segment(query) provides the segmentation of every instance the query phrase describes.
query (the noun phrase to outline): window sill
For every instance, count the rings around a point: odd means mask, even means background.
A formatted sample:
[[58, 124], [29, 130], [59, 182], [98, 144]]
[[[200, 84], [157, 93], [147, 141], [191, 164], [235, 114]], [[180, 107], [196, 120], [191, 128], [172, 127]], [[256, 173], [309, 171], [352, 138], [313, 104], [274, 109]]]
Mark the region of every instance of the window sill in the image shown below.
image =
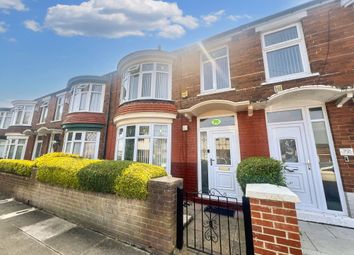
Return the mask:
[[52, 120], [51, 123], [55, 123], [63, 121], [61, 119], [59, 120]]
[[35, 125], [42, 125], [46, 123], [44, 122], [40, 122], [42, 123], [38, 123]]
[[262, 85], [266, 85], [278, 83], [294, 80], [307, 78], [311, 77], [318, 76], [321, 74], [317, 72], [318, 73], [305, 73], [297, 75], [290, 76], [281, 78], [274, 79], [270, 79], [267, 81], [260, 84]]
[[122, 102], [120, 102], [119, 106], [121, 106], [127, 103], [140, 102], [144, 102], [148, 101], [159, 102], [159, 101], [164, 102], [173, 102], [173, 100], [171, 99], [165, 99], [149, 98], [140, 98], [138, 99], [130, 100]]
[[74, 112], [70, 112], [67, 114], [81, 113], [93, 113], [102, 114], [105, 112], [101, 111], [72, 111]]
[[197, 95], [198, 97], [203, 96], [209, 95], [222, 93], [227, 92], [234, 91], [237, 89], [233, 88], [226, 88], [228, 89], [215, 90], [208, 92], [203, 92]]

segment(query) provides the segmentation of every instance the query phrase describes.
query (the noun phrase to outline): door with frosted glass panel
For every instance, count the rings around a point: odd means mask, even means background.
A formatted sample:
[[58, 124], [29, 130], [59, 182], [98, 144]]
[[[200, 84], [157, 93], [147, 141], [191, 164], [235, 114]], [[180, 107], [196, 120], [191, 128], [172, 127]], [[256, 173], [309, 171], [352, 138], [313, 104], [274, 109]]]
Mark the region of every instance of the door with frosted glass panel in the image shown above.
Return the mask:
[[236, 153], [236, 141], [234, 132], [219, 132], [215, 131], [210, 133], [209, 142], [210, 153], [209, 162], [209, 180], [210, 190], [215, 189], [224, 195], [231, 197], [238, 197], [239, 193], [239, 189], [236, 180], [236, 170], [237, 166]]
[[289, 123], [285, 124], [269, 126], [270, 131], [271, 156], [276, 159], [282, 161], [284, 168], [284, 172], [286, 179], [286, 183], [289, 188], [299, 196], [301, 202], [299, 203], [298, 208], [305, 209], [311, 209], [318, 208], [318, 203], [316, 197], [312, 172], [313, 170], [310, 161], [310, 156], [305, 135], [305, 131], [303, 123]]

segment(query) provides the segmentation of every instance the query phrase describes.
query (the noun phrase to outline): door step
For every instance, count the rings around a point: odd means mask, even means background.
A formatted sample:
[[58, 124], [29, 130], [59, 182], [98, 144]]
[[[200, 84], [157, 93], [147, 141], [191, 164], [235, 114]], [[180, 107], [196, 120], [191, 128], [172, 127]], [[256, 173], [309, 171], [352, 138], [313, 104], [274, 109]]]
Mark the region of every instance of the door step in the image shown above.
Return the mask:
[[297, 210], [297, 215], [298, 219], [304, 221], [320, 223], [337, 226], [345, 227], [354, 229], [354, 219], [344, 215], [338, 215], [321, 212], [314, 212], [301, 210]]

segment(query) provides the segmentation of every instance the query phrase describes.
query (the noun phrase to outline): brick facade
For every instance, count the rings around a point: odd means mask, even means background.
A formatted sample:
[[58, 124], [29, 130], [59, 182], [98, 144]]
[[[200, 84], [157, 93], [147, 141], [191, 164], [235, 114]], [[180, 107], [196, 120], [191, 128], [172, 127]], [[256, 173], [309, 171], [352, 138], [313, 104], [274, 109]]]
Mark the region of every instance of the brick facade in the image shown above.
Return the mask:
[[[292, 16], [301, 11], [308, 13], [302, 18], [297, 20], [302, 26], [311, 72], [315, 75], [306, 77], [269, 84], [265, 84], [266, 80], [262, 50], [261, 33], [257, 31], [258, 26], [273, 22], [281, 16], [274, 16], [268, 19], [248, 24], [220, 34], [203, 41], [201, 45], [208, 50], [220, 47], [227, 46], [230, 70], [231, 89], [221, 93], [201, 94], [201, 46], [197, 44], [179, 49], [168, 54], [173, 55], [172, 70], [172, 97], [170, 102], [158, 100], [139, 100], [120, 104], [121, 73], [117, 70], [107, 78], [103, 114], [83, 113], [68, 113], [69, 104], [71, 95], [69, 85], [65, 90], [66, 96], [63, 120], [55, 123], [51, 122], [55, 109], [56, 93], [50, 95], [49, 110], [47, 121], [44, 125], [37, 125], [40, 114], [38, 110], [42, 98], [35, 100], [38, 102], [33, 119], [32, 131], [36, 131], [43, 126], [50, 128], [62, 128], [62, 124], [69, 123], [73, 124], [77, 123], [86, 124], [98, 123], [103, 125], [99, 148], [99, 158], [114, 159], [116, 142], [116, 125], [113, 118], [130, 113], [151, 112], [153, 117], [154, 113], [168, 113], [177, 114], [172, 123], [171, 147], [171, 175], [184, 178], [185, 188], [190, 191], [196, 191], [198, 187], [198, 163], [197, 115], [186, 116], [177, 112], [186, 110], [200, 103], [213, 100], [222, 100], [233, 103], [248, 102], [254, 109], [252, 116], [248, 116], [247, 105], [243, 108], [233, 110], [237, 117], [237, 126], [241, 160], [253, 156], [270, 156], [266, 123], [265, 108], [269, 106], [269, 97], [276, 94], [274, 87], [281, 84], [283, 91], [300, 87], [318, 85], [331, 86], [343, 90], [353, 86], [354, 76], [354, 9], [341, 7], [339, 1], [315, 1], [298, 9], [294, 9], [282, 14], [284, 16]], [[326, 105], [339, 166], [345, 192], [354, 193], [354, 175], [353, 156], [347, 164], [339, 154], [339, 148], [354, 148], [354, 143], [352, 134], [354, 129], [353, 110], [354, 106], [351, 100], [341, 108], [336, 107], [335, 99], [321, 101], [321, 91], [304, 94], [304, 100], [313, 100]], [[25, 158], [31, 158], [34, 141], [34, 137], [29, 137]], [[1, 131], [0, 135], [10, 132], [22, 133], [25, 128], [12, 126], [5, 132]], [[48, 136], [43, 147], [43, 152], [48, 149]], [[285, 104], [292, 100], [290, 96], [280, 102]], [[188, 125], [188, 131], [182, 131], [182, 125]], [[226, 109], [210, 109], [222, 113]], [[298, 102], [303, 106], [302, 98], [298, 97]]]
[[54, 213], [59, 216], [74, 222], [79, 223], [92, 228], [98, 231], [118, 238], [123, 241], [133, 244], [156, 254], [171, 254], [175, 247], [176, 237], [176, 210], [177, 188], [182, 186], [182, 180], [177, 178], [165, 177], [154, 179], [149, 182], [149, 196], [146, 201], [125, 199], [109, 194], [86, 192], [82, 192], [70, 189], [66, 189], [45, 184], [35, 181], [35, 175], [31, 179], [10, 174], [0, 173], [0, 191], [7, 194], [10, 194], [19, 200], [37, 207]]

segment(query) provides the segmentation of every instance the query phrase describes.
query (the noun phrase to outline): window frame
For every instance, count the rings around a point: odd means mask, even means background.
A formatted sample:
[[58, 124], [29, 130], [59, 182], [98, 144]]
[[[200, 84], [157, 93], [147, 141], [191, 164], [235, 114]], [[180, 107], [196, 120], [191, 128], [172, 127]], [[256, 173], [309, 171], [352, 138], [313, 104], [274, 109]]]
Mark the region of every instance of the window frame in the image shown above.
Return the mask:
[[[45, 136], [43, 135], [37, 135], [35, 141], [35, 142], [32, 153], [32, 160], [36, 159], [36, 158], [41, 156], [45, 153], [42, 153], [43, 149], [43, 147]], [[40, 155], [36, 157], [36, 152], [39, 145], [40, 143], [41, 145]], [[40, 140], [37, 138], [41, 137], [42, 139]]]
[[50, 136], [49, 144], [48, 149], [48, 153], [50, 153], [54, 152], [53, 148], [54, 142], [55, 141], [57, 140], [54, 140], [55, 136], [55, 135], [59, 135], [59, 136], [62, 134], [58, 133], [52, 133]]
[[[35, 108], [36, 107], [32, 104], [22, 104], [20, 105], [16, 105], [13, 110], [12, 119], [13, 117], [11, 125], [16, 126], [31, 126], [32, 124], [33, 116]], [[20, 123], [17, 124], [16, 121], [17, 118], [19, 113], [19, 108], [23, 107], [22, 108], [23, 113], [20, 120]], [[23, 123], [25, 115], [26, 112], [30, 113], [29, 123], [27, 124], [25, 124]], [[25, 110], [26, 107], [32, 107], [32, 109], [31, 111]]]
[[[86, 139], [87, 132], [95, 132], [96, 134], [95, 149], [95, 153], [93, 158], [91, 159], [97, 159], [99, 150], [100, 140], [101, 133], [100, 131], [88, 130], [79, 130], [71, 131], [69, 130], [65, 132], [64, 138], [64, 142], [62, 150], [62, 152], [67, 153], [66, 151], [66, 149], [68, 145], [68, 137], [69, 133], [73, 133], [72, 137], [72, 141], [70, 141], [70, 150], [68, 153], [73, 154], [73, 144], [76, 142], [80, 142], [80, 154], [75, 154], [78, 155], [83, 156], [84, 148], [84, 144], [88, 141], [85, 141]], [[78, 133], [82, 133], [82, 135], [81, 140], [74, 140], [75, 136]]]
[[[228, 80], [227, 78], [228, 83], [228, 87], [226, 88], [219, 89], [217, 88], [216, 75], [216, 71], [215, 60], [225, 57], [219, 57], [212, 60], [206, 60], [208, 61], [203, 60], [203, 55], [205, 55], [206, 54], [202, 51], [200, 55], [200, 83], [200, 93], [203, 94], [209, 94], [218, 93], [231, 90], [232, 89], [231, 82], [230, 58], [229, 55], [229, 48], [227, 45], [223, 45], [216, 48], [213, 48], [205, 51], [209, 52], [208, 53], [223, 49], [224, 48], [226, 49], [226, 53], [228, 69]], [[204, 77], [204, 63], [212, 61], [213, 83], [213, 88], [208, 90], [205, 90]]]
[[[120, 105], [129, 102], [139, 100], [158, 100], [171, 101], [172, 95], [172, 64], [167, 62], [159, 61], [152, 61], [150, 62], [146, 61], [136, 64], [137, 65], [132, 65], [125, 69], [122, 75], [120, 89]], [[168, 77], [167, 92], [167, 98], [156, 98], [156, 81], [157, 73], [167, 73]], [[139, 67], [139, 71], [137, 73], [133, 73], [139, 75], [138, 85], [137, 98], [133, 99], [129, 99], [130, 85], [130, 79], [131, 75], [128, 70], [135, 67]], [[151, 87], [150, 96], [142, 96], [142, 83], [144, 74], [151, 74]], [[168, 72], [162, 71], [157, 71], [157, 65], [168, 65]], [[153, 64], [153, 70], [149, 71], [143, 71], [142, 66], [146, 64]], [[122, 91], [123, 92], [122, 88], [123, 88], [125, 82], [129, 82], [126, 90], [126, 94], [128, 99], [124, 100]]]
[[[312, 75], [307, 50], [305, 38], [301, 22], [296, 22], [279, 28], [270, 30], [265, 32], [261, 34], [261, 38], [262, 52], [266, 82], [267, 83], [271, 83], [278, 82], [300, 78]], [[303, 72], [295, 73], [287, 75], [280, 76], [274, 77], [270, 77], [268, 60], [267, 55], [268, 52], [272, 52], [290, 47], [299, 45], [300, 54], [303, 68]], [[298, 38], [293, 39], [283, 42], [277, 43], [266, 47], [265, 40], [265, 36], [273, 33], [281, 31], [292, 27], [296, 27], [298, 36]]]
[[0, 153], [0, 159], [5, 158], [7, 144], [7, 140], [5, 139], [0, 139], [0, 147], [3, 146], [3, 153]]
[[[11, 111], [0, 111], [0, 129], [7, 129], [12, 123], [12, 117], [13, 115]], [[8, 126], [5, 126], [5, 124], [6, 118], [10, 118], [10, 121]]]
[[[73, 86], [72, 85], [71, 92], [71, 98], [70, 102], [69, 113], [82, 112], [103, 113], [104, 100], [105, 96], [106, 84], [102, 83], [80, 83]], [[98, 93], [92, 90], [94, 85], [102, 86], [101, 96], [101, 100], [99, 108], [100, 108], [99, 111], [92, 111], [90, 110], [91, 100], [92, 94]], [[73, 109], [75, 104], [75, 94], [76, 96], [75, 90], [79, 88], [81, 86], [89, 86], [89, 90], [87, 92], [87, 98], [84, 109], [80, 111], [80, 107], [83, 93], [81, 91], [78, 93], [80, 96], [79, 106], [78, 109]]]
[[[24, 159], [25, 154], [27, 146], [28, 138], [29, 137], [23, 136], [8, 136], [7, 139], [6, 145], [5, 147], [4, 158], [9, 159], [15, 159], [16, 153], [18, 149], [19, 145], [24, 147], [23, 148], [21, 155], [21, 160]], [[9, 151], [9, 147], [12, 145], [16, 146], [15, 147], [13, 157], [11, 158], [8, 157]], [[25, 140], [25, 142], [24, 144], [20, 144], [18, 143], [21, 139]], [[9, 142], [11, 141], [16, 141], [13, 143]]]
[[44, 124], [46, 121], [48, 116], [49, 106], [49, 101], [46, 101], [42, 102], [42, 103], [40, 107], [40, 118], [38, 124], [38, 125], [40, 124]]
[[[63, 120], [62, 119], [63, 114], [64, 110], [65, 102], [65, 94], [61, 94], [56, 96], [56, 105], [54, 114], [52, 122], [59, 121]], [[56, 118], [57, 113], [60, 107], [61, 107], [61, 112], [59, 118]], [[62, 103], [60, 104], [59, 105], [59, 100], [62, 99]]]
[[[170, 174], [171, 164], [171, 149], [172, 133], [171, 124], [167, 123], [157, 123], [154, 122], [152, 123], [127, 124], [117, 127], [116, 132], [116, 142], [114, 160], [125, 160], [125, 151], [126, 139], [130, 139], [134, 140], [134, 144], [133, 161], [137, 162], [138, 140], [146, 138], [149, 139], [149, 160], [148, 164], [153, 164], [153, 148], [155, 139], [167, 139], [166, 164], [166, 171]], [[159, 125], [166, 126], [167, 128], [167, 136], [154, 136], [154, 128]], [[128, 126], [135, 126], [135, 135], [130, 137], [126, 137], [126, 131]], [[141, 126], [149, 126], [149, 135], [140, 135], [139, 132]], [[120, 141], [123, 141], [122, 154], [122, 159], [118, 159], [118, 146]], [[119, 137], [119, 130], [123, 128], [123, 133], [122, 137]]]

